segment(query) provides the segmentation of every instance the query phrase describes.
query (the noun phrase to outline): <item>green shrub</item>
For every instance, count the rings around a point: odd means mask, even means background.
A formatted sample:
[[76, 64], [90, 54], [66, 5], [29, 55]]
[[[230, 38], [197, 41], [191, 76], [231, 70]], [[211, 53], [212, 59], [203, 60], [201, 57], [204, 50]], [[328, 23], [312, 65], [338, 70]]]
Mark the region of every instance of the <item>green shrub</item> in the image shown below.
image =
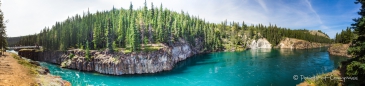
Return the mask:
[[71, 53], [69, 56], [70, 59], [72, 59], [75, 55]]

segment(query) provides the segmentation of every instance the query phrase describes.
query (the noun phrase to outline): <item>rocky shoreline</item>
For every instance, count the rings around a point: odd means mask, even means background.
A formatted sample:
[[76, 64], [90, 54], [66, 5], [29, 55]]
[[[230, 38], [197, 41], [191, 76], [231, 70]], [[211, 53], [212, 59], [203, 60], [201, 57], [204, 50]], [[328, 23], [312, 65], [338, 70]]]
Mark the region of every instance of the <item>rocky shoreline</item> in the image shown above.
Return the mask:
[[36, 76], [36, 80], [38, 83], [38, 85], [43, 86], [71, 86], [71, 83], [68, 81], [64, 80], [59, 76], [57, 76], [50, 74], [50, 72], [48, 68], [41, 67], [38, 62], [30, 61], [39, 65], [36, 65], [40, 68], [37, 69], [38, 75]]
[[[29, 82], [30, 86], [50, 86], [71, 86], [71, 83], [67, 81], [62, 79], [60, 76], [56, 76], [51, 74], [50, 73], [49, 69], [41, 66], [37, 61], [35, 61], [25, 58], [20, 57], [20, 56], [13, 53], [8, 54], [8, 56], [12, 56], [12, 57], [18, 61], [16, 62], [11, 62], [14, 63], [18, 63], [24, 66], [19, 69], [24, 69], [28, 70], [32, 77], [33, 78], [29, 80], [34, 80], [34, 83], [30, 83]], [[14, 74], [14, 76], [21, 76], [21, 74], [28, 74], [26, 73], [20, 73], [14, 70], [5, 70], [5, 71], [9, 72], [13, 72], [9, 74]], [[27, 77], [26, 76], [22, 76], [23, 79]], [[12, 61], [8, 59], [7, 61]], [[11, 66], [15, 66], [17, 65], [13, 65]], [[12, 83], [13, 85], [16, 83]], [[17, 67], [16, 69], [18, 69]], [[5, 69], [1, 69], [3, 70]], [[12, 78], [14, 78], [13, 76]], [[24, 85], [23, 83], [22, 85]]]

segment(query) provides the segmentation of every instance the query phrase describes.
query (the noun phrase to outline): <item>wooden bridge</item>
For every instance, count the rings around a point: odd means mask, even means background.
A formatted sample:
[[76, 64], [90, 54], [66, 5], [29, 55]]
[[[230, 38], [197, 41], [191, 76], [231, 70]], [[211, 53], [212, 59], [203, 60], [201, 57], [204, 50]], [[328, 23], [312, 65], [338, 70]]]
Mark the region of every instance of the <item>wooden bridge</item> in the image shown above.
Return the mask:
[[9, 51], [10, 50], [19, 51], [21, 49], [39, 49], [43, 47], [41, 46], [18, 46], [16, 47], [7, 47]]

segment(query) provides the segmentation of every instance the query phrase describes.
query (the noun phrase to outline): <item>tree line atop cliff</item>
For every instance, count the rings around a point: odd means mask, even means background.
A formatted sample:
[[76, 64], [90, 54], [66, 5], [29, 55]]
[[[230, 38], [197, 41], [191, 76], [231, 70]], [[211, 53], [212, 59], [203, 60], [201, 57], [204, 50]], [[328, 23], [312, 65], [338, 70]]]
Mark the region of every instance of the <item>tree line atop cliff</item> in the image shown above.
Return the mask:
[[350, 43], [354, 38], [355, 40], [357, 35], [355, 34], [354, 33], [351, 29], [352, 28], [347, 27], [349, 28], [346, 28], [346, 30], [342, 30], [340, 33], [336, 33], [334, 41], [336, 43], [341, 43], [345, 44]]
[[220, 23], [211, 23], [197, 16], [190, 15], [189, 13], [184, 11], [178, 12], [163, 8], [162, 4], [156, 8], [152, 2], [150, 8], [147, 7], [146, 1], [144, 7], [133, 10], [133, 6], [131, 2], [129, 9], [120, 8], [120, 9], [113, 8], [108, 11], [99, 11], [95, 13], [89, 13], [89, 11], [81, 15], [77, 14], [75, 16], [67, 18], [64, 22], [57, 22], [51, 27], [45, 27], [40, 33], [21, 37], [17, 43], [10, 44], [11, 46], [20, 45], [40, 45], [47, 50], [66, 50], [69, 48], [85, 48], [87, 47], [91, 49], [109, 49], [113, 50], [117, 48], [124, 48], [133, 52], [143, 49], [143, 45], [161, 43], [171, 46], [175, 43], [179, 41], [180, 38], [185, 40], [193, 46], [199, 46], [195, 43], [201, 41], [203, 46], [203, 50], [216, 50], [240, 47], [245, 47], [248, 43], [248, 39], [267, 38], [269, 42], [275, 46], [285, 37], [296, 38], [311, 41], [309, 42], [331, 43], [330, 39], [325, 37], [311, 34], [305, 29], [292, 30], [288, 28], [279, 27], [271, 24], [267, 26], [261, 24], [255, 25], [248, 25], [243, 22], [230, 22], [224, 21]]

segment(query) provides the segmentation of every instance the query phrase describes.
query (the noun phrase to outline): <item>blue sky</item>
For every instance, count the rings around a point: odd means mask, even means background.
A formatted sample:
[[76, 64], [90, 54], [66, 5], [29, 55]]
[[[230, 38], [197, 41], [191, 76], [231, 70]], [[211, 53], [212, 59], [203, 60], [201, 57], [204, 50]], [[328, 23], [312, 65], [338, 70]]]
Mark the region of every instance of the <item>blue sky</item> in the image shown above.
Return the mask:
[[[349, 27], [351, 23], [353, 23], [352, 19], [359, 17], [357, 13], [360, 7], [360, 5], [353, 4], [355, 0], [223, 0], [151, 0], [147, 0], [149, 6], [152, 1], [156, 7], [162, 3], [164, 7], [180, 12], [182, 10], [187, 11], [189, 14], [199, 16], [210, 22], [218, 23], [225, 20], [239, 22], [245, 21], [248, 24], [257, 24], [261, 23], [265, 25], [274, 24], [281, 27], [285, 27], [293, 29], [298, 29], [321, 30], [326, 33], [332, 38], [338, 32]], [[46, 26], [50, 26], [54, 25], [56, 21], [64, 21], [68, 16], [72, 16], [76, 14], [81, 14], [89, 8], [92, 13], [94, 13], [98, 10], [110, 10], [113, 6], [117, 8], [123, 7], [124, 8], [128, 8], [131, 1], [136, 9], [137, 7], [143, 6], [144, 0], [132, 0], [134, 1], [126, 0], [3, 0], [1, 7], [4, 13], [4, 17], [9, 21], [7, 24], [7, 33], [9, 37], [19, 36], [37, 33]]]

